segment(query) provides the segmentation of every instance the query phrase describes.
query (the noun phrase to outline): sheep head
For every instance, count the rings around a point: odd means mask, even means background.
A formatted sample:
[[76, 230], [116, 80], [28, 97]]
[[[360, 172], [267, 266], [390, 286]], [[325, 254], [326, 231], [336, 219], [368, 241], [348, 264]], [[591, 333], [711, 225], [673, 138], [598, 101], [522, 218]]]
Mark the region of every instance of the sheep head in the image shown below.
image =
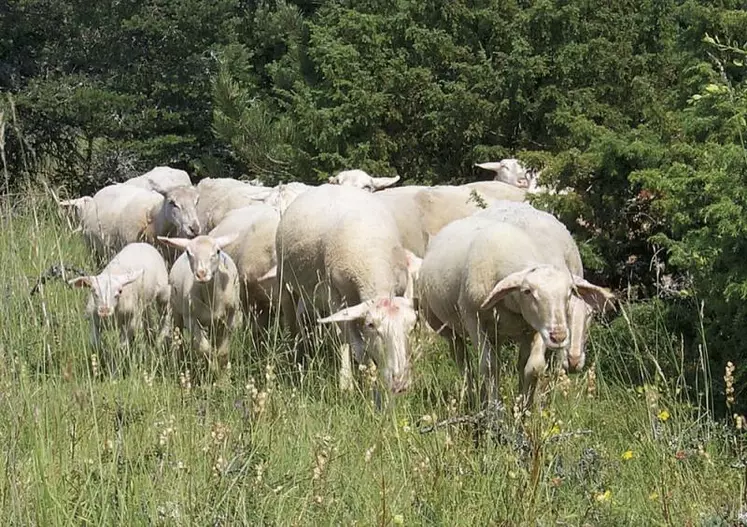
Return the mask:
[[192, 239], [180, 238], [170, 238], [159, 236], [158, 240], [169, 246], [180, 249], [186, 252], [190, 267], [197, 282], [205, 283], [210, 282], [217, 273], [227, 271], [226, 262], [228, 255], [221, 249], [234, 242], [238, 237], [237, 232], [223, 236], [215, 237], [207, 235], [200, 235]]

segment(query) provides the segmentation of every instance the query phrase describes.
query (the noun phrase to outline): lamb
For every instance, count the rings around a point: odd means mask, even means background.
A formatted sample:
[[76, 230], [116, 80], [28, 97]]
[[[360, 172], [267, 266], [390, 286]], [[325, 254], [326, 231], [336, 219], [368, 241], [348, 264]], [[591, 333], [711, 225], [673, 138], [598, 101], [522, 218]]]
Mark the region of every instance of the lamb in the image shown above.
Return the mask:
[[587, 303], [597, 308], [614, 297], [609, 291], [572, 274], [564, 264], [558, 264], [556, 255], [548, 254], [540, 239], [520, 227], [486, 217], [472, 216], [451, 223], [435, 236], [428, 247], [420, 272], [419, 295], [424, 315], [430, 326], [452, 341], [452, 348], [457, 363], [466, 377], [470, 394], [474, 385], [464, 340], [467, 334], [479, 353], [482, 382], [481, 397], [484, 404], [498, 397], [498, 353], [507, 336], [519, 342], [519, 386], [526, 405], [532, 402], [538, 377], [545, 370], [545, 348], [559, 349], [568, 346], [569, 330], [568, 317], [571, 297], [577, 294]]
[[233, 233], [238, 235], [235, 241], [224, 246], [223, 250], [235, 261], [239, 275], [242, 304], [245, 313], [253, 313], [256, 318], [258, 328], [268, 329], [270, 322], [269, 316], [273, 305], [277, 305], [279, 301], [276, 281], [277, 263], [275, 242], [277, 227], [281, 217], [276, 207], [260, 204], [237, 209], [230, 212], [223, 219], [209, 234], [215, 238]]
[[154, 303], [161, 318], [161, 328], [156, 343], [160, 345], [169, 332], [169, 312], [170, 291], [166, 265], [161, 255], [152, 245], [145, 243], [130, 243], [115, 255], [99, 274], [91, 276], [79, 276], [70, 280], [70, 284], [77, 288], [88, 287], [90, 291], [86, 312], [91, 326], [90, 343], [98, 352], [101, 348], [100, 331], [105, 324], [114, 323], [119, 329], [121, 345], [129, 345], [137, 332], [148, 326], [147, 308]]
[[253, 196], [253, 200], [275, 208], [281, 213], [300, 195], [313, 187], [300, 182], [290, 182], [288, 183], [279, 183], [276, 187], [268, 189], [266, 193], [259, 193]]
[[299, 311], [332, 313], [316, 320], [318, 324], [337, 323], [342, 331], [344, 342], [339, 349], [341, 362], [340, 389], [352, 389], [351, 348], [357, 363], [364, 363], [370, 357], [378, 367], [381, 377], [393, 393], [404, 392], [410, 385], [409, 335], [416, 322], [416, 314], [412, 300], [403, 296], [411, 279], [407, 264], [407, 251], [402, 247], [396, 223], [389, 211], [368, 192], [354, 187], [325, 184], [307, 191], [293, 202], [281, 217], [276, 236], [282, 314], [286, 327], [296, 336], [309, 325]]
[[391, 186], [397, 183], [400, 178], [399, 176], [389, 177], [373, 177], [364, 171], [359, 169], [352, 169], [339, 172], [334, 176], [328, 177], [328, 183], [332, 184], [352, 186], [366, 190], [371, 192], [375, 192]]
[[[200, 227], [196, 209], [199, 197], [195, 188], [191, 186], [172, 187], [168, 190], [152, 191], [134, 185], [116, 184], [105, 187], [95, 194], [91, 203], [85, 208], [81, 223], [84, 237], [88, 244], [99, 257], [105, 257], [130, 243], [137, 241], [146, 241], [154, 244], [156, 237], [174, 235], [192, 237], [200, 233]], [[165, 251], [165, 256], [169, 262], [173, 261], [174, 255]]]
[[[583, 278], [584, 272], [581, 257], [576, 244], [567, 228], [553, 215], [537, 209], [525, 202], [496, 201], [490, 207], [475, 214], [475, 216], [489, 218], [514, 225], [523, 229], [534, 237], [537, 242], [545, 248], [545, 253], [549, 256], [555, 256], [554, 265], [560, 266], [565, 265], [573, 275]], [[559, 350], [560, 362], [566, 371], [575, 372], [583, 369], [585, 362], [585, 342], [589, 324], [594, 313], [584, 301], [574, 295], [571, 300], [571, 326], [570, 342], [568, 348]]]
[[187, 172], [182, 170], [176, 169], [166, 166], [158, 166], [139, 176], [131, 178], [125, 181], [124, 184], [135, 186], [149, 190], [160, 191], [165, 191], [175, 187], [193, 185]]
[[[215, 238], [208, 235], [200, 235], [192, 239], [158, 236], [158, 240], [167, 245], [183, 251], [172, 267], [167, 280], [171, 286], [171, 308], [175, 325], [188, 330], [191, 335], [191, 348], [198, 351], [207, 361], [209, 370], [218, 373], [224, 371], [228, 360], [228, 349], [230, 333], [241, 323], [241, 311], [238, 273], [235, 262], [221, 249], [237, 239], [237, 234], [233, 233]], [[211, 352], [215, 348], [215, 355]]]
[[204, 232], [209, 232], [232, 210], [256, 204], [262, 199], [266, 198], [273, 189], [269, 187], [261, 186], [230, 178], [204, 178], [196, 185], [200, 197], [197, 212], [199, 220]]

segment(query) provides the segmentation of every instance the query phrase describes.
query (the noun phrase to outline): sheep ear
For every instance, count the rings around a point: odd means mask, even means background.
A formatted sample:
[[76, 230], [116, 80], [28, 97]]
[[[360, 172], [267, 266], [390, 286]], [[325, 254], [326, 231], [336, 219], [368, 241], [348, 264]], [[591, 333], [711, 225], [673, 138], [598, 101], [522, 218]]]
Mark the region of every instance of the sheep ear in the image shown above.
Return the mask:
[[579, 296], [596, 311], [603, 312], [606, 308], [608, 304], [614, 306], [611, 302], [616, 298], [612, 292], [605, 288], [592, 284], [584, 279], [574, 275], [573, 277], [574, 285]]
[[515, 272], [507, 276], [498, 282], [483, 302], [480, 307], [482, 310], [491, 308], [506, 296], [511, 293], [515, 292], [520, 286], [526, 275], [529, 270], [524, 270]]
[[227, 260], [228, 256], [225, 252], [221, 250], [219, 255], [219, 259], [218, 268], [221, 273], [227, 273], [228, 271]]
[[364, 317], [366, 313], [370, 310], [372, 303], [371, 301], [366, 301], [351, 307], [345, 308], [325, 318], [317, 319], [317, 323], [324, 324], [322, 323], [343, 322], [353, 321]]
[[69, 280], [68, 281], [69, 284], [76, 288], [91, 287], [92, 285], [92, 276], [80, 276]]
[[423, 259], [419, 258], [412, 252], [406, 249], [404, 251], [406, 256], [407, 266], [407, 271], [417, 278], [419, 272], [422, 265]]
[[172, 238], [161, 236], [157, 236], [158, 240], [166, 245], [183, 250], [185, 249], [190, 242], [190, 240], [185, 238]]
[[395, 184], [400, 180], [400, 176], [395, 176], [393, 177], [372, 177], [371, 180], [374, 191], [380, 190], [391, 186]]
[[234, 242], [238, 238], [239, 234], [235, 232], [229, 234], [214, 238], [214, 240], [217, 246], [222, 249], [227, 246]]
[[128, 272], [120, 275], [116, 275], [112, 277], [112, 281], [119, 287], [123, 287], [135, 281], [139, 278], [145, 273], [143, 268], [137, 270]]
[[277, 277], [277, 273], [278, 269], [276, 264], [267, 272], [259, 278], [258, 277], [258, 282], [261, 282], [267, 280], [274, 279]]

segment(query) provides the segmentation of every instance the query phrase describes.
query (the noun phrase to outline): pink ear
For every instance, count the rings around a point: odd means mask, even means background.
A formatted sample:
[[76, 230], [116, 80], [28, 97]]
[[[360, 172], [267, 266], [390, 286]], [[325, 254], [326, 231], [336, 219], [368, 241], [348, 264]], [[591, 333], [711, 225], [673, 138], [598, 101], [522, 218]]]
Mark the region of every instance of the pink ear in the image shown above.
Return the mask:
[[479, 309], [488, 309], [492, 307], [507, 295], [517, 290], [520, 286], [526, 275], [530, 269], [526, 269], [521, 271], [515, 272], [507, 276], [498, 282], [482, 303]]
[[158, 240], [167, 245], [172, 247], [184, 250], [190, 242], [190, 240], [185, 238], [172, 238], [161, 236], [157, 236]]
[[69, 284], [76, 288], [91, 287], [91, 278], [93, 277], [87, 276], [81, 276], [68, 280]]
[[597, 311], [602, 311], [606, 308], [607, 304], [612, 302], [615, 298], [615, 296], [612, 292], [605, 288], [592, 284], [584, 279], [574, 275], [573, 278], [575, 287], [577, 288], [579, 296], [590, 306]]
[[345, 308], [327, 317], [323, 318], [317, 320], [317, 323], [343, 322], [356, 320], [364, 317], [367, 312], [369, 311], [372, 306], [373, 302], [369, 300], [351, 307]]

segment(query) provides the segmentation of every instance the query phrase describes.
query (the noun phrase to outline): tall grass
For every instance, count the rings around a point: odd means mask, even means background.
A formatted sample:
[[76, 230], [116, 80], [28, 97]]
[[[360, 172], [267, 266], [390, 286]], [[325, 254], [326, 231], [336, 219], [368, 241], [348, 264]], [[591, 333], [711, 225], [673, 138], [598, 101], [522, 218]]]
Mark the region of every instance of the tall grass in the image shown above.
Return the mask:
[[130, 355], [127, 374], [110, 376], [90, 356], [87, 323], [83, 316], [86, 293], [49, 280], [35, 296], [28, 291], [50, 265], [61, 262], [94, 271], [96, 267], [78, 237], [63, 223], [52, 201], [30, 191], [3, 206], [0, 259], [4, 295], [0, 310], [0, 472], [0, 522], [9, 525], [331, 525], [696, 525], [733, 525], [743, 509], [744, 481], [738, 453], [739, 437], [731, 425], [716, 425], [700, 406], [688, 404], [677, 375], [671, 379], [659, 365], [664, 356], [678, 358], [676, 343], [662, 326], [659, 339], [643, 338], [629, 314], [625, 338], [607, 328], [596, 328], [589, 344], [595, 362], [585, 374], [544, 379], [541, 409], [518, 421], [511, 408], [516, 391], [515, 353], [505, 352], [502, 390], [507, 408], [487, 421], [488, 432], [477, 446], [468, 427], [442, 423], [459, 415], [460, 378], [444, 344], [425, 331], [418, 335], [413, 388], [379, 411], [372, 402], [370, 374], [360, 374], [360, 390], [349, 396], [338, 391], [335, 357], [328, 343], [300, 370], [288, 360], [288, 341], [279, 332], [256, 349], [247, 330], [233, 335], [229, 374], [216, 384], [194, 384], [173, 358], [142, 346]]

